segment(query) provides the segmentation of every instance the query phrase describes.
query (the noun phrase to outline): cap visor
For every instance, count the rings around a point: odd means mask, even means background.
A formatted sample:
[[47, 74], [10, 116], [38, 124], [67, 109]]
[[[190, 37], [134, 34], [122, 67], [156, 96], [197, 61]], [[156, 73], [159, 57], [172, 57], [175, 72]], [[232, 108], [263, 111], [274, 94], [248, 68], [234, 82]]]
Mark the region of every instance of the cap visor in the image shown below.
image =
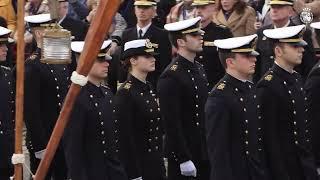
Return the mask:
[[259, 56], [260, 54], [256, 51], [252, 51], [251, 50], [250, 55], [255, 56]]
[[291, 43], [289, 43], [290, 45], [295, 46], [302, 46], [303, 47], [308, 45], [308, 43], [306, 41], [302, 40], [302, 41]]

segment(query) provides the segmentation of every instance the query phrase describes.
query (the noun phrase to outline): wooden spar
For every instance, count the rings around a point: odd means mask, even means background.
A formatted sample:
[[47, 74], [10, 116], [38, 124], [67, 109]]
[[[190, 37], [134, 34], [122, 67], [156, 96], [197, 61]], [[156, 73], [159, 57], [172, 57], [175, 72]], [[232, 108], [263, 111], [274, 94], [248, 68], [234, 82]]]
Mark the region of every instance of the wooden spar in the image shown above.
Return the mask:
[[[17, 50], [16, 69], [17, 67], [16, 74], [16, 97], [15, 110], [16, 108], [15, 115], [15, 153], [17, 154], [21, 154], [23, 153], [22, 148], [22, 140], [23, 118], [23, 114], [24, 92], [24, 64], [25, 58], [24, 54], [25, 52], [24, 31], [25, 33], [24, 12], [25, 0], [18, 0], [17, 13]], [[22, 170], [23, 164], [16, 164], [14, 167], [14, 179], [17, 180], [22, 180]]]
[[[76, 71], [80, 74], [86, 76], [90, 70], [97, 56], [111, 24], [113, 18], [118, 9], [121, 0], [102, 0], [99, 5], [97, 11], [96, 15], [93, 20], [88, 31], [85, 41], [84, 49], [80, 57]], [[45, 154], [38, 167], [34, 180], [44, 180], [52, 160], [59, 144], [65, 128], [68, 122], [70, 114], [72, 110], [75, 101], [81, 89], [79, 85], [72, 83], [69, 90], [64, 102], [62, 109], [55, 126], [49, 141], [47, 145]]]

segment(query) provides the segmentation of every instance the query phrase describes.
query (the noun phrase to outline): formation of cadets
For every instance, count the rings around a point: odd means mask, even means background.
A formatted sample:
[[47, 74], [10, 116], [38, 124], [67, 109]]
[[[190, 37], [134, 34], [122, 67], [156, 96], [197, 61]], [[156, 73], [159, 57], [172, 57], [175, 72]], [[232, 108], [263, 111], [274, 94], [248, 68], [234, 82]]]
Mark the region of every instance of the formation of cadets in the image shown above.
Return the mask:
[[[304, 25], [295, 25], [284, 12], [282, 20], [274, 20], [274, 24], [262, 28], [255, 34], [234, 38], [228, 28], [213, 23], [212, 18], [215, 0], [194, 0], [192, 4], [197, 17], [167, 24], [161, 29], [152, 24], [152, 17], [156, 10], [156, 2], [152, 0], [137, 0], [134, 2], [137, 26], [125, 30], [121, 42], [120, 57], [111, 56], [107, 53], [114, 41], [109, 39], [105, 40], [87, 77], [89, 81], [82, 88], [75, 102], [69, 121], [46, 178], [48, 180], [205, 180], [318, 180], [320, 172], [320, 110], [320, 63], [316, 60], [311, 38], [311, 30], [320, 30], [320, 22], [311, 23], [311, 28]], [[30, 154], [30, 170], [34, 173], [46, 151], [46, 147], [71, 83], [70, 78], [84, 46], [84, 41], [75, 41], [70, 44], [73, 54], [73, 64], [50, 64], [40, 62], [42, 50], [42, 39], [45, 28], [51, 21], [49, 14], [28, 16], [24, 19], [30, 27], [37, 48], [25, 62], [24, 119], [27, 131], [26, 136], [26, 145]], [[13, 176], [13, 166], [11, 162], [14, 140], [14, 114], [15, 76], [16, 70], [0, 66], [0, 180], [6, 180]], [[7, 58], [7, 45], [12, 42], [9, 29], [0, 26], [0, 61], [4, 62]], [[293, 5], [293, 0], [270, 0], [272, 14], [278, 14], [279, 9]], [[105, 79], [114, 79], [116, 73], [116, 87], [110, 87]]]

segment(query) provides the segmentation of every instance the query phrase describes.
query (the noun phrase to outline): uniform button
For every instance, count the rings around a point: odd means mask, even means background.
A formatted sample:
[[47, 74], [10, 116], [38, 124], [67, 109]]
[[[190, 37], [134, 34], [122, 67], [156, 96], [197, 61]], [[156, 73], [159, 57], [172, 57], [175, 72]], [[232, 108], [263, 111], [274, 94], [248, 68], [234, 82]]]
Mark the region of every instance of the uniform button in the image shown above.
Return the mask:
[[150, 109], [150, 112], [153, 112], [153, 109]]
[[235, 91], [238, 91], [238, 88], [235, 88]]
[[106, 150], [104, 150], [103, 153], [106, 154]]
[[248, 130], [245, 130], [245, 134], [248, 134]]
[[63, 68], [64, 72], [66, 69], [67, 68]]
[[303, 90], [302, 86], [301, 88], [300, 88], [302, 92]]
[[112, 103], [112, 100], [108, 101], [111, 103]]
[[0, 134], [3, 134], [3, 131], [0, 131]]
[[60, 96], [58, 93], [57, 95], [58, 99]]
[[309, 142], [311, 140], [307, 139], [306, 141]]
[[270, 59], [273, 59], [274, 57], [275, 56], [270, 56]]
[[151, 95], [153, 92], [151, 89], [150, 91]]
[[152, 140], [152, 139], [148, 139], [150, 143]]
[[262, 151], [261, 147], [260, 149], [259, 147], [258, 151]]
[[159, 130], [158, 126], [157, 128], [156, 126], [156, 130]]
[[53, 79], [56, 81], [59, 79], [55, 78]]
[[248, 123], [248, 120], [246, 118], [245, 123]]
[[256, 96], [256, 95], [253, 96], [255, 100]]
[[102, 144], [105, 144], [105, 141], [102, 141]]
[[295, 100], [292, 100], [293, 105], [295, 102]]
[[104, 122], [102, 122], [99, 124], [104, 125]]
[[305, 130], [306, 133], [310, 132], [308, 131], [310, 130]]
[[196, 114], [197, 118], [199, 115], [197, 112]]
[[194, 96], [198, 99], [199, 96], [198, 95]]
[[50, 70], [51, 73], [53, 73], [53, 70]]
[[296, 115], [296, 111], [293, 111], [293, 114]]
[[289, 89], [288, 93], [291, 94], [291, 91]]
[[118, 153], [119, 151], [117, 148], [116, 152]]
[[190, 70], [187, 70], [188, 73], [190, 73]]
[[191, 80], [194, 81], [194, 78], [192, 76]]
[[307, 109], [306, 107], [305, 112], [308, 112], [308, 108]]
[[157, 108], [158, 111], [160, 111], [160, 108]]
[[245, 144], [248, 145], [248, 141], [245, 141]]
[[104, 131], [101, 131], [101, 134], [104, 135]]
[[155, 140], [158, 140], [158, 137], [156, 135]]
[[285, 80], [284, 82], [283, 82], [285, 86], [287, 84]]
[[307, 101], [308, 99], [309, 98], [305, 97], [304, 100]]
[[243, 101], [243, 98], [240, 98], [240, 101]]
[[199, 56], [200, 59], [203, 59], [203, 56]]
[[149, 149], [148, 148], [148, 152], [151, 152], [153, 150]]
[[119, 131], [117, 130], [113, 131], [116, 133]]
[[198, 108], [199, 107], [196, 103], [195, 107]]
[[294, 121], [294, 125], [296, 125], [296, 121]]
[[259, 116], [258, 115], [258, 119], [261, 119], [263, 117]]
[[59, 86], [56, 86], [57, 91], [59, 88]]
[[146, 100], [146, 103], [149, 104], [149, 100]]
[[105, 95], [109, 94], [107, 93], [109, 92], [105, 92]]
[[243, 111], [246, 112], [246, 108], [244, 108]]
[[297, 133], [298, 132], [294, 131], [294, 135], [297, 135]]
[[151, 123], [155, 122], [153, 121], [155, 120], [150, 120]]
[[58, 103], [58, 106], [61, 106], [61, 103]]
[[158, 116], [157, 120], [160, 121], [160, 118]]
[[299, 144], [298, 141], [295, 141], [295, 144], [298, 145]]
[[196, 87], [195, 85], [195, 89], [198, 89], [197, 85]]
[[102, 113], [100, 112], [97, 113], [101, 116]]
[[262, 141], [262, 138], [258, 138], [259, 141]]
[[307, 123], [308, 121], [306, 118], [305, 122]]
[[258, 130], [260, 131], [261, 129], [259, 126]]
[[148, 130], [151, 132], [154, 130], [150, 129]]
[[249, 155], [249, 151], [246, 151], [246, 154]]
[[260, 105], [257, 105], [257, 108], [260, 108]]
[[114, 109], [113, 112], [114, 113], [117, 111]]
[[90, 95], [90, 98], [93, 98], [93, 95]]
[[196, 125], [199, 126], [199, 122], [196, 122]]
[[98, 105], [98, 103], [95, 103], [96, 108]]
[[158, 150], [159, 148], [160, 147], [156, 146], [155, 149]]
[[143, 96], [143, 93], [140, 93], [141, 96]]

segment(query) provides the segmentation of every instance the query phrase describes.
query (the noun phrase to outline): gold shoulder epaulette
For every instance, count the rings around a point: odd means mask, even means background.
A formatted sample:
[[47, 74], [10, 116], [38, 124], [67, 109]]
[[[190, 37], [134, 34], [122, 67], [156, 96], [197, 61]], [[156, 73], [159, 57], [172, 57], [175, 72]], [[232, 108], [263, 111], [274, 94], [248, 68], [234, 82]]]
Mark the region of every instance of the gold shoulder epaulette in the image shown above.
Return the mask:
[[220, 83], [217, 87], [216, 89], [221, 90], [223, 90], [225, 88], [226, 84], [224, 83]]
[[269, 74], [265, 76], [264, 79], [264, 80], [269, 81], [271, 81], [273, 77], [273, 75], [271, 74]]
[[29, 58], [29, 60], [34, 60], [39, 56], [36, 54], [32, 54]]
[[125, 83], [123, 87], [125, 89], [130, 89], [132, 84], [130, 83]]
[[175, 71], [177, 70], [178, 66], [179, 65], [175, 64], [171, 66], [170, 69], [170, 70]]

